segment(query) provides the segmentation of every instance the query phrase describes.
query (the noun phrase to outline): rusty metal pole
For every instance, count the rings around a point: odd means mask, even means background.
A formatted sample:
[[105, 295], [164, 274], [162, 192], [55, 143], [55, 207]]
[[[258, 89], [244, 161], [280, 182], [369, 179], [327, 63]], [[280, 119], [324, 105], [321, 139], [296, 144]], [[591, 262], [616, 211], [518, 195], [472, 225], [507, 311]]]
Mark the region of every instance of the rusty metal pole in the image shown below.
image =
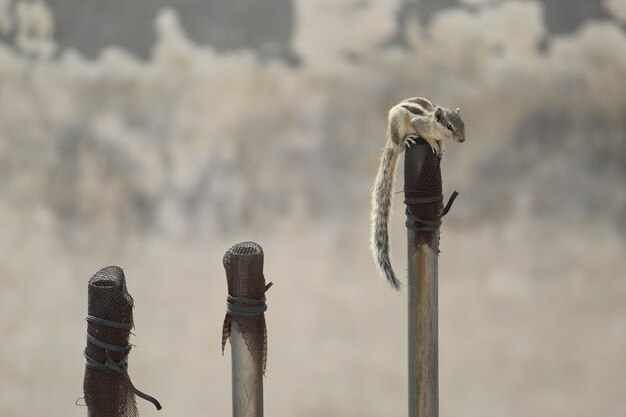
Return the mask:
[[261, 247], [253, 242], [242, 242], [231, 247], [226, 253], [223, 260], [228, 284], [227, 311], [223, 327], [222, 344], [222, 353], [227, 339], [230, 337], [232, 357], [232, 401], [233, 417], [263, 417], [263, 379], [267, 350], [265, 312], [267, 308], [264, 293], [272, 284], [265, 285], [263, 270], [264, 255]]
[[440, 167], [440, 158], [433, 153], [429, 144], [421, 139], [405, 153], [405, 202], [407, 204], [408, 270], [408, 379], [409, 417], [438, 417], [439, 398], [438, 393], [438, 261], [439, 227], [443, 213], [443, 202]]
[[[438, 417], [438, 297], [437, 254], [425, 244], [416, 246], [414, 254], [408, 257], [408, 332], [409, 354], [408, 362], [409, 372], [409, 417]], [[414, 239], [409, 238], [409, 242]]]

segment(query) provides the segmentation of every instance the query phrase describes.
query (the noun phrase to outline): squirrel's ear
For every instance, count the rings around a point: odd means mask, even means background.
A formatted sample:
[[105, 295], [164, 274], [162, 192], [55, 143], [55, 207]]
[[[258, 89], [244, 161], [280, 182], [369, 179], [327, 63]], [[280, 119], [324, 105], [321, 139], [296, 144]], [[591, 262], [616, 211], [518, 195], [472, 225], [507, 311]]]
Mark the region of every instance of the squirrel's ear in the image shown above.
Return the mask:
[[435, 116], [437, 121], [439, 122], [441, 119], [444, 113], [443, 109], [441, 107], [437, 107], [436, 111], [435, 112]]
[[456, 108], [455, 112], [458, 114], [460, 114], [460, 110], [462, 110], [460, 108]]

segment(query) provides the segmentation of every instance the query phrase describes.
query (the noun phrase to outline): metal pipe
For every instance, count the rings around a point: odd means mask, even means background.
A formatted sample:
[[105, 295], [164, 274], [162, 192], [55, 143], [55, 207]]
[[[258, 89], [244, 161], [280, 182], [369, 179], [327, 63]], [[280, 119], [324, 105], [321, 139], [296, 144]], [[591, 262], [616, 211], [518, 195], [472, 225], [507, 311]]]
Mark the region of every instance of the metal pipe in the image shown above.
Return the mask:
[[408, 373], [409, 417], [438, 417], [438, 269], [437, 254], [426, 242], [415, 245], [414, 233], [409, 229], [408, 234], [408, 246], [409, 250], [408, 265]]
[[263, 271], [264, 255], [261, 246], [254, 242], [243, 242], [235, 245], [226, 252], [223, 259], [228, 286], [227, 311], [222, 331], [222, 352], [227, 338], [230, 338], [232, 361], [232, 401], [233, 417], [263, 417], [263, 374], [265, 365], [266, 345], [266, 327], [264, 313], [267, 308], [265, 301], [265, 293], [272, 283], [266, 286]]
[[408, 303], [408, 380], [409, 417], [438, 417], [438, 258], [439, 226], [443, 211], [442, 183], [439, 158], [424, 140], [420, 139], [412, 147], [405, 152], [405, 195], [407, 206], [407, 221], [408, 253], [407, 262], [408, 276], [407, 281]]
[[237, 321], [233, 320], [231, 323], [231, 333], [230, 337], [232, 357], [232, 401], [233, 417], [263, 417], [263, 377], [261, 369], [253, 357], [245, 341]]

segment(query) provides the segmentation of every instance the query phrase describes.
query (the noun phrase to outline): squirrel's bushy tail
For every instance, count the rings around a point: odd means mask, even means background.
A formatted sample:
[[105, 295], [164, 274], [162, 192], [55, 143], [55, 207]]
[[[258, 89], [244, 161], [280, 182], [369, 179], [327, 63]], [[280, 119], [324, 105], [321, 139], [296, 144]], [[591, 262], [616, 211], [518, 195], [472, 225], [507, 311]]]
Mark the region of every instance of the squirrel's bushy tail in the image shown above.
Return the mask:
[[389, 253], [389, 241], [388, 224], [390, 213], [393, 182], [398, 153], [393, 147], [386, 146], [382, 155], [380, 164], [371, 196], [371, 238], [370, 240], [371, 248], [377, 267], [385, 276], [390, 285], [396, 289], [400, 289], [400, 282], [396, 277], [391, 265]]

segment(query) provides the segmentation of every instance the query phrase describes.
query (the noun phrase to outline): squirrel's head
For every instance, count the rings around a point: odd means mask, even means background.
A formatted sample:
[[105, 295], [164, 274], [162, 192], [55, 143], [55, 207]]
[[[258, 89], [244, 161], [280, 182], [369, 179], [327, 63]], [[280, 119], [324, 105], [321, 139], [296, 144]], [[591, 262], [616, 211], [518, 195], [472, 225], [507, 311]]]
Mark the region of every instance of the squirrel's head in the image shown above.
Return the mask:
[[435, 115], [436, 121], [441, 125], [445, 133], [445, 139], [451, 139], [457, 142], [465, 142], [465, 132], [464, 123], [460, 116], [460, 107], [453, 111], [439, 107], [438, 106]]

